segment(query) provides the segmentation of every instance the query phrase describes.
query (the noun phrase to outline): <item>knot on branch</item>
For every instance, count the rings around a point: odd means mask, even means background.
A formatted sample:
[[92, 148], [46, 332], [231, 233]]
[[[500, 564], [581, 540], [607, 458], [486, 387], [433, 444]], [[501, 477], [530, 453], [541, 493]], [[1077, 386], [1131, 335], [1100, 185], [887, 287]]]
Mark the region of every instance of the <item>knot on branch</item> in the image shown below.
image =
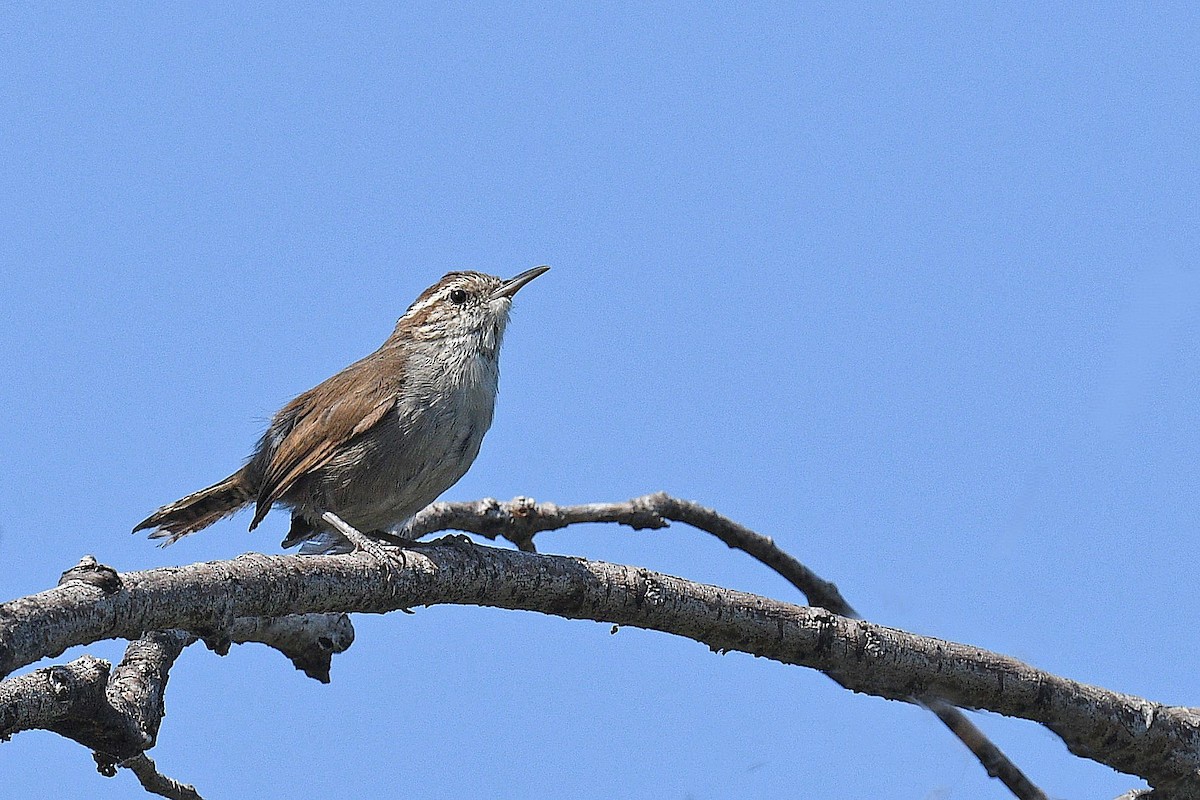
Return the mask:
[[97, 772], [101, 775], [109, 778], [116, 777], [118, 761], [107, 755], [99, 752], [93, 752], [92, 755], [97, 767]]
[[93, 555], [85, 555], [76, 565], [61, 574], [57, 585], [61, 586], [74, 582], [87, 584], [98, 588], [106, 595], [116, 593], [124, 587], [117, 570], [99, 563]]
[[[47, 668], [46, 681], [50, 695], [53, 699], [61, 702], [68, 700], [78, 683], [69, 669], [58, 665]], [[101, 677], [107, 681], [110, 666], [108, 662], [96, 659], [97, 667], [102, 671]]]
[[353, 642], [355, 635], [353, 626], [348, 615], [335, 613], [291, 615], [276, 618], [256, 617], [244, 617], [236, 619], [229, 638], [235, 643], [260, 642], [278, 650], [289, 658], [297, 670], [322, 683], [329, 683], [332, 656], [347, 650]]
[[664, 511], [674, 499], [665, 492], [659, 492], [633, 499], [629, 502], [630, 510], [617, 521], [636, 530], [649, 530], [666, 528], [670, 526], [668, 519], [664, 516]]
[[[507, 510], [509, 517], [509, 523], [506, 530], [501, 534], [523, 552], [536, 552], [536, 548], [533, 542], [533, 537], [539, 531], [536, 523], [541, 510], [533, 498], [522, 496], [518, 496], [507, 504]], [[551, 504], [546, 504], [556, 511], [556, 507]]]

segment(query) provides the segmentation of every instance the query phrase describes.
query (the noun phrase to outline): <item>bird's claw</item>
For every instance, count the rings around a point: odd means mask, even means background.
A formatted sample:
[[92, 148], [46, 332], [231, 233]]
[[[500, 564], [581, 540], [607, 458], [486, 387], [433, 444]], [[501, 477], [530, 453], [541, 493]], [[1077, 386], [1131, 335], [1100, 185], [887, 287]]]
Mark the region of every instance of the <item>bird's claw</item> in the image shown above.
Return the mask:
[[364, 534], [343, 520], [335, 512], [328, 511], [323, 513], [321, 518], [352, 544], [352, 553], [364, 552], [387, 566], [392, 565], [392, 559], [384, 548], [374, 539]]

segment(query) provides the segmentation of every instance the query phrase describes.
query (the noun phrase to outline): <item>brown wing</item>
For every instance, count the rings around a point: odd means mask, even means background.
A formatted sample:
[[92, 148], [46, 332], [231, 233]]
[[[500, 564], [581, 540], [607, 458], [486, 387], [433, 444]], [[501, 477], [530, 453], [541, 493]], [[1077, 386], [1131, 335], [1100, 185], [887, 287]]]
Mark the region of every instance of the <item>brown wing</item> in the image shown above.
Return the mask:
[[326, 464], [339, 448], [379, 423], [396, 402], [398, 388], [394, 379], [364, 380], [364, 375], [380, 371], [381, 364], [369, 357], [346, 369], [293, 400], [279, 412], [279, 417], [291, 419], [290, 429], [271, 455], [257, 499], [255, 515], [249, 528], [253, 530], [267, 514], [273, 503], [286, 494], [300, 478]]

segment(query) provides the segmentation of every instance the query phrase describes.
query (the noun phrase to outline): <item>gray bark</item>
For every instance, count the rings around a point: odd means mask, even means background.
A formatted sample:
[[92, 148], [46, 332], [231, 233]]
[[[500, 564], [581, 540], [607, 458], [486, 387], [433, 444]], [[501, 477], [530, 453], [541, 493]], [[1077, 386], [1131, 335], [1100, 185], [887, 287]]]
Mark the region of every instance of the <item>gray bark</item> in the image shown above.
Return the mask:
[[657, 630], [693, 639], [716, 651], [738, 651], [824, 671], [850, 689], [892, 699], [929, 699], [1036, 721], [1056, 732], [1074, 753], [1142, 777], [1163, 794], [1200, 795], [1200, 714], [1195, 709], [1167, 706], [1061, 678], [1002, 655], [746, 593], [701, 584], [635, 567], [477, 546], [456, 538], [394, 551], [386, 562], [365, 554], [304, 557], [249, 554], [234, 560], [119, 574], [119, 589], [77, 581], [0, 606], [0, 675], [72, 646], [109, 638], [137, 639], [146, 630], [233, 631], [237, 618], [281, 616], [294, 613], [382, 612], [441, 603], [469, 604], [530, 611]]
[[[132, 640], [119, 667], [88, 657], [0, 682], [0, 739], [35, 726], [61, 732], [92, 748], [103, 773], [120, 766], [132, 770], [147, 791], [173, 798], [199, 798], [193, 788], [161, 775], [144, 751], [156, 737], [168, 670], [181, 649], [199, 638], [222, 655], [235, 642], [260, 641], [280, 650], [311, 677], [327, 683], [332, 655], [348, 648], [355, 634], [344, 612], [384, 612], [440, 602], [522, 609], [646, 628], [692, 638], [717, 651], [736, 650], [821, 670], [850, 690], [927, 705], [1019, 799], [1041, 800], [1044, 795], [955, 706], [978, 708], [1037, 721], [1059, 734], [1073, 752], [1146, 779], [1154, 789], [1136, 794], [1161, 800], [1200, 795], [1200, 711], [1164, 705], [1055, 677], [1006, 656], [863, 622], [836, 589], [765, 537], [697, 504], [656, 493], [626, 502], [561, 507], [526, 499], [433, 505], [415, 516], [405, 533], [412, 538], [436, 530], [459, 529], [514, 542], [522, 553], [475, 546], [462, 536], [385, 551], [373, 543], [362, 553], [313, 557], [247, 555], [232, 561], [120, 574], [88, 557], [66, 572], [56, 589], [0, 605], [0, 677], [73, 645], [114, 637]], [[801, 607], [631, 567], [535, 554], [534, 535], [580, 522], [616, 522], [640, 529], [666, 527], [671, 520], [685, 522], [758, 559], [791, 582], [821, 609]]]

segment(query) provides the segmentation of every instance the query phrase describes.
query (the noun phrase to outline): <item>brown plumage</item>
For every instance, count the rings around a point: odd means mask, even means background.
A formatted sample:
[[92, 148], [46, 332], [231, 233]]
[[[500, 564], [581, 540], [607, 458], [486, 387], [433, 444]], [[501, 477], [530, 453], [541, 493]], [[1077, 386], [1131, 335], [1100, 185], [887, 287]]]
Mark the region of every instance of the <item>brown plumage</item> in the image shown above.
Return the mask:
[[258, 489], [255, 513], [248, 529], [255, 529], [269, 511], [273, 503], [287, 495], [304, 476], [325, 466], [337, 451], [372, 429], [396, 404], [403, 381], [403, 351], [395, 347], [385, 347], [330, 378], [291, 401], [279, 412], [278, 419], [283, 421], [283, 439], [274, 447]]
[[161, 508], [134, 528], [134, 532], [144, 529], [161, 527], [168, 532], [171, 541], [204, 528], [233, 513], [251, 502], [255, 497], [251, 489], [243, 480], [242, 469], [218, 483], [191, 494]]
[[513, 293], [546, 270], [543, 266], [506, 281], [476, 272], [452, 272], [420, 295], [379, 349], [292, 400], [276, 414], [245, 466], [222, 481], [165, 506], [138, 524], [133, 531], [152, 529], [151, 537], [171, 543], [253, 503], [252, 531], [277, 502], [293, 508], [293, 525], [286, 546], [326, 529], [320, 514], [330, 510], [362, 531], [381, 530], [402, 522], [459, 479], [473, 460], [491, 420], [498, 373], [498, 352]]

